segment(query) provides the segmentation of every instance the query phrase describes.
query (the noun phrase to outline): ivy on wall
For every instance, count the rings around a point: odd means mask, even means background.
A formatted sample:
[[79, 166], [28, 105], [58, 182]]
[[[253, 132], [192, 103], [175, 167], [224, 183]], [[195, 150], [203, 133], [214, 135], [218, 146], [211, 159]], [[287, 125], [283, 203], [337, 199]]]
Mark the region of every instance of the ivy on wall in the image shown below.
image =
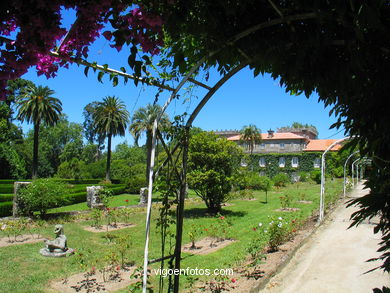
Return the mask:
[[[278, 153], [256, 154], [249, 155], [247, 164], [250, 169], [254, 171], [259, 172], [263, 171], [267, 177], [272, 177], [279, 173], [286, 173], [290, 175], [294, 173], [305, 172], [310, 172], [314, 170], [320, 170], [320, 168], [314, 168], [314, 162], [316, 158], [321, 159], [322, 152], [305, 152], [303, 153]], [[292, 161], [293, 157], [298, 157], [298, 167], [292, 167]], [[285, 160], [285, 167], [279, 167], [279, 160], [282, 156]], [[259, 160], [260, 162], [260, 158], [265, 158], [266, 167], [260, 167]], [[333, 156], [331, 154], [327, 154], [326, 159], [331, 161]]]

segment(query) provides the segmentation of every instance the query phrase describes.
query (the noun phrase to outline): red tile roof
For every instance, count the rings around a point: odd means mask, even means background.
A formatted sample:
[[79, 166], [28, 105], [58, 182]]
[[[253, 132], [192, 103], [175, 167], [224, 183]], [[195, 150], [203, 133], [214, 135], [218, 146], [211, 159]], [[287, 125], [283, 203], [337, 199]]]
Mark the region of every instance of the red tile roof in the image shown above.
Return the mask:
[[[268, 138], [268, 133], [263, 133], [261, 134], [262, 138], [262, 140], [269, 140], [288, 139], [301, 139], [308, 140], [308, 138], [295, 134], [290, 132], [280, 133], [275, 132], [271, 138], [269, 136]], [[236, 135], [234, 136], [228, 137], [227, 140], [234, 141], [239, 141], [241, 136], [242, 135]]]
[[[338, 140], [336, 139], [318, 139], [314, 140], [310, 140], [304, 151], [325, 151], [330, 145], [336, 141]], [[336, 144], [331, 150], [332, 151], [336, 151], [340, 150], [342, 146], [340, 144]]]

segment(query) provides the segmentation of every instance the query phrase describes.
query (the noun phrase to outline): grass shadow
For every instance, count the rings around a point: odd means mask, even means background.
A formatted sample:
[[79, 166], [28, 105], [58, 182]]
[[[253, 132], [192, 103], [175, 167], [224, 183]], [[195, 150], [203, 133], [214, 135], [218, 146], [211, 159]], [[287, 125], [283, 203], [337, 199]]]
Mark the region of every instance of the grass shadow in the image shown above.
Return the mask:
[[[184, 218], [204, 218], [215, 217], [215, 214], [212, 214], [208, 212], [207, 208], [191, 208], [184, 211]], [[220, 213], [220, 214], [224, 216], [235, 217], [241, 217], [245, 216], [248, 212], [240, 211], [236, 211], [226, 210], [222, 209]]]

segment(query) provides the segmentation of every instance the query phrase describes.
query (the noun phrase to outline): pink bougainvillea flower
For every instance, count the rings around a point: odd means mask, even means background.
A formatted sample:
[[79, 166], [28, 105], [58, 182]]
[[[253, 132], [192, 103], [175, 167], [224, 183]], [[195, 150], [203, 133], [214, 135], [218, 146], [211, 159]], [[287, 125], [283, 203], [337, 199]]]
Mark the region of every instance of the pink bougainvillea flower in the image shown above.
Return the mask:
[[223, 220], [226, 218], [223, 216], [221, 216], [220, 219]]

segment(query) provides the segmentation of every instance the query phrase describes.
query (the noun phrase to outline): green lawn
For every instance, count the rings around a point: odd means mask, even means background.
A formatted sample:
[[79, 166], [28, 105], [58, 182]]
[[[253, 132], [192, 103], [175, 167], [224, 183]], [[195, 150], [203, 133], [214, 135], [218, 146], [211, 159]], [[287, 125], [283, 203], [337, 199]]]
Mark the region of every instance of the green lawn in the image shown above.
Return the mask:
[[[131, 194], [120, 194], [122, 195], [117, 195], [112, 197], [110, 201], [109, 207], [114, 207], [132, 205], [137, 205], [139, 202], [139, 195]], [[68, 211], [80, 211], [89, 210], [88, 206], [87, 206], [86, 202], [82, 202], [84, 203], [80, 203], [61, 207], [52, 209], [49, 210], [49, 213], [70, 212]]]
[[[67, 276], [79, 272], [84, 271], [92, 266], [101, 267], [106, 265], [108, 255], [117, 249], [113, 243], [109, 243], [101, 234], [88, 232], [82, 229], [82, 225], [89, 225], [90, 219], [83, 222], [68, 222], [64, 224], [69, 246], [83, 252], [86, 257], [85, 262], [86, 267], [81, 267], [76, 256], [54, 259], [42, 257], [38, 252], [41, 247], [42, 243], [20, 245], [0, 248], [0, 292], [44, 292], [50, 280]], [[258, 226], [259, 222], [267, 223], [269, 216], [280, 216], [287, 219], [304, 218], [309, 217], [313, 211], [318, 209], [320, 186], [312, 183], [300, 183], [269, 192], [268, 197], [268, 203], [264, 203], [265, 196], [263, 192], [254, 192], [255, 200], [251, 201], [237, 199], [231, 201], [232, 205], [223, 208], [222, 215], [233, 224], [230, 229], [230, 236], [238, 241], [220, 250], [208, 255], [194, 255], [183, 253], [182, 268], [230, 268], [244, 259], [247, 254], [246, 249], [256, 232], [251, 229]], [[135, 261], [137, 266], [142, 266], [145, 226], [145, 209], [137, 209], [130, 217], [131, 222], [138, 226], [111, 232], [112, 235], [130, 237], [132, 244], [132, 248], [127, 250], [126, 259]], [[188, 232], [193, 224], [203, 231], [218, 221], [216, 217], [207, 216], [205, 206], [202, 202], [194, 200], [191, 194], [191, 200], [186, 202], [185, 211], [183, 243], [190, 243]], [[154, 204], [152, 216], [152, 226], [150, 248], [150, 258], [157, 258], [161, 255], [160, 248], [160, 239], [156, 225], [159, 204]], [[330, 200], [335, 201], [342, 190], [342, 180], [336, 180], [327, 182], [326, 195], [327, 204]], [[275, 210], [281, 207], [279, 197], [289, 194], [295, 197], [291, 206], [301, 209], [296, 212], [279, 212]], [[129, 204], [138, 203], [138, 196], [125, 194], [114, 197], [111, 206], [123, 206], [127, 204], [124, 200], [129, 199]], [[41, 228], [41, 232], [47, 237], [52, 237], [53, 225], [60, 220], [50, 222], [46, 227]], [[78, 210], [86, 209], [85, 203], [61, 208], [55, 211]], [[302, 197], [303, 192], [306, 200], [311, 200], [311, 204], [297, 203], [298, 196]], [[187, 277], [181, 277], [182, 288], [185, 288], [188, 283]], [[152, 278], [152, 285], [157, 286], [157, 280]], [[151, 268], [158, 268], [159, 264], [154, 264]], [[199, 235], [198, 238], [202, 238], [206, 235]]]

